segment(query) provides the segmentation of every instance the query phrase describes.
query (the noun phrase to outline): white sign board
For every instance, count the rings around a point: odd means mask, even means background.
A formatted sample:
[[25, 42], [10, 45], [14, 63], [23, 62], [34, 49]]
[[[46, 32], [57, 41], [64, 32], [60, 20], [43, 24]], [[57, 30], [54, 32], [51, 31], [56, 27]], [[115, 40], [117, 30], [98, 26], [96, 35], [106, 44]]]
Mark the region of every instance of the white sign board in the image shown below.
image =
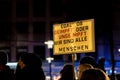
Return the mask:
[[94, 33], [94, 19], [90, 19], [86, 20], [83, 20], [72, 22], [58, 24], [54, 24], [53, 27], [53, 39], [54, 43], [53, 52], [54, 55], [63, 54], [79, 53], [92, 52], [96, 51], [95, 50], [95, 46]]

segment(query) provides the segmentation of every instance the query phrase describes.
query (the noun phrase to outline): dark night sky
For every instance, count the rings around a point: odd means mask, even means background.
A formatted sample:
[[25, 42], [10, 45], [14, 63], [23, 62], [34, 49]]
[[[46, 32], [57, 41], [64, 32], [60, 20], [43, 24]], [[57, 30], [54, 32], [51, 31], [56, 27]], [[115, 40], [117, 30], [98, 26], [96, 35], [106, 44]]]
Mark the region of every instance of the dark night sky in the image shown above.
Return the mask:
[[112, 26], [113, 22], [112, 23], [113, 15], [113, 8], [111, 2], [107, 3], [109, 2], [105, 2], [105, 0], [71, 0], [69, 3], [69, 8], [67, 8], [67, 9], [70, 14], [69, 14], [70, 16], [69, 20], [73, 21], [71, 20], [75, 19], [73, 20], [80, 20], [94, 18], [95, 20], [95, 30], [96, 28], [95, 32], [96, 30], [95, 34], [96, 32], [96, 38], [97, 36], [102, 37], [106, 36], [110, 33], [109, 31]]
[[[113, 11], [112, 13], [113, 9], [112, 4], [109, 0], [109, 2], [106, 1], [105, 3], [105, 0], [68, 0], [67, 5], [64, 5], [62, 9], [67, 12], [67, 16], [68, 16], [66, 20], [65, 20], [66, 22], [71, 21], [80, 20], [94, 18], [95, 20], [95, 24], [96, 34], [100, 36], [102, 34], [107, 34], [109, 33], [105, 31], [109, 29], [107, 28], [112, 26], [112, 25], [108, 23], [112, 23]], [[0, 11], [1, 9], [0, 22], [1, 28], [4, 25], [8, 26], [10, 24], [11, 26], [11, 23], [9, 23], [10, 21], [6, 21], [9, 19], [10, 20], [11, 16], [11, 9], [12, 5], [11, 7], [7, 7], [10, 5], [9, 2], [10, 2], [9, 0], [6, 4], [3, 0], [0, 4], [1, 4]], [[0, 32], [1, 33], [3, 33], [3, 34], [7, 32], [9, 33], [9, 28], [7, 31], [5, 27], [5, 30], [4, 29], [4, 26], [3, 28]], [[26, 12], [27, 6], [26, 8], [24, 7], [23, 9], [23, 7], [19, 10], [21, 11], [25, 9]], [[59, 5], [57, 6], [57, 4], [53, 3], [55, 4], [52, 5], [55, 5], [58, 7]], [[38, 7], [41, 5], [36, 5], [36, 7]], [[41, 1], [39, 0], [35, 0], [39, 2]], [[58, 11], [56, 10], [58, 9], [54, 10], [54, 12]], [[43, 7], [43, 5], [40, 6]], [[4, 33], [3, 31], [4, 30], [5, 31]], [[4, 5], [2, 4], [5, 3]], [[52, 1], [54, 2], [54, 0]], [[8, 6], [6, 6], [7, 4]], [[21, 14], [23, 14], [22, 12]]]

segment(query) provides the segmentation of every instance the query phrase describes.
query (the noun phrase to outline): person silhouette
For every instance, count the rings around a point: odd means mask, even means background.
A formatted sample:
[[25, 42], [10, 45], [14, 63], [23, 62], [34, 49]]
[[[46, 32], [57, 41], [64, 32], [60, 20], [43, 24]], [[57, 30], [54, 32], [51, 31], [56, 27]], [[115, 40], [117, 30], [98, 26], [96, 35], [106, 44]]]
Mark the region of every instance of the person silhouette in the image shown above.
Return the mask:
[[97, 62], [95, 61], [94, 57], [90, 56], [84, 56], [86, 57], [82, 57], [80, 60], [80, 64], [90, 64], [95, 68], [99, 67], [98, 66]]
[[105, 63], [105, 58], [102, 57], [98, 59], [98, 68], [99, 68], [106, 72], [105, 67], [104, 69]]
[[15, 80], [45, 80], [45, 76], [44, 72], [42, 68], [42, 62], [40, 57], [34, 53], [24, 53], [26, 54], [22, 54], [19, 59], [16, 70], [15, 75]]
[[95, 69], [88, 69], [84, 71], [83, 72], [81, 76], [80, 80], [110, 80], [110, 79], [107, 73], [105, 73], [102, 69], [98, 68], [93, 68]]
[[94, 67], [90, 64], [80, 64], [78, 67], [78, 80], [80, 79], [83, 72], [84, 71], [88, 69], [93, 69]]
[[59, 80], [75, 80], [75, 72], [72, 64], [71, 64], [65, 63], [67, 64], [64, 64], [63, 68], [60, 72], [60, 76]]
[[13, 80], [14, 74], [13, 70], [7, 65], [8, 59], [8, 54], [6, 52], [2, 51], [0, 51], [0, 80]]

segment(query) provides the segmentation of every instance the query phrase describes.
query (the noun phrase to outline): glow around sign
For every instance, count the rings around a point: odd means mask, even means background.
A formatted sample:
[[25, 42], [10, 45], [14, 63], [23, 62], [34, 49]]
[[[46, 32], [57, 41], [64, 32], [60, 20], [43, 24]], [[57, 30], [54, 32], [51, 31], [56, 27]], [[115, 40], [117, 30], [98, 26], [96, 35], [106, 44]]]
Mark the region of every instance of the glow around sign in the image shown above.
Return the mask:
[[94, 32], [94, 19], [90, 19], [88, 20], [84, 20], [72, 22], [58, 24], [54, 24], [53, 27], [53, 35], [54, 45], [53, 49], [54, 51], [54, 55], [63, 54], [78, 53], [90, 52], [94, 52], [95, 50]]

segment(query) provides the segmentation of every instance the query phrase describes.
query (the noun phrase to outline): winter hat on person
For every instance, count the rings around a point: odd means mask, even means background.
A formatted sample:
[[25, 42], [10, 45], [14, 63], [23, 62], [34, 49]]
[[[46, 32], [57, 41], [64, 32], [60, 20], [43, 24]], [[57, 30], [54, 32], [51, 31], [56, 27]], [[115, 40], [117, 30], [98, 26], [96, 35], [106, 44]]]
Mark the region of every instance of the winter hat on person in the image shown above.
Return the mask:
[[90, 64], [94, 67], [97, 67], [97, 64], [94, 58], [95, 57], [90, 56], [86, 56], [82, 58], [81, 57], [80, 64]]
[[34, 53], [27, 53], [22, 55], [21, 55], [20, 59], [22, 60], [24, 64], [32, 67], [33, 66], [42, 66], [42, 62], [40, 57]]
[[7, 64], [8, 58], [8, 56], [6, 52], [0, 51], [0, 64], [4, 64], [3, 65]]

